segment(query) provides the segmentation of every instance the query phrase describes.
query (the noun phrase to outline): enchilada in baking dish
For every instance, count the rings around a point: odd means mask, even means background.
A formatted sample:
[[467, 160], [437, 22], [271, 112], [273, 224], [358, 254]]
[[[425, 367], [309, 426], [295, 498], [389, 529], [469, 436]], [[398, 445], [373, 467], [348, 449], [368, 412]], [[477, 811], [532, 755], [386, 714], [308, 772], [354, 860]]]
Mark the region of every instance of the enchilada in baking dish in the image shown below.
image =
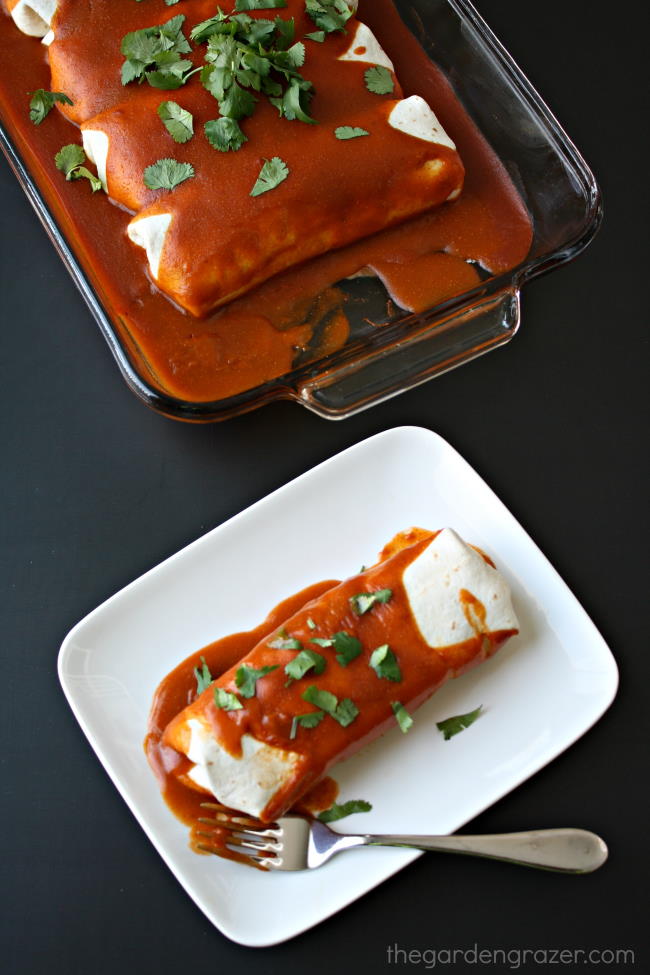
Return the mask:
[[[352, 15], [357, 3], [292, 0], [236, 0], [222, 8], [201, 0], [184, 3], [183, 12], [156, 25], [146, 24], [125, 33], [124, 22], [109, 2], [86, 5], [58, 0], [49, 52], [53, 89], [69, 96], [61, 110], [82, 127], [84, 147], [112, 199], [137, 213], [126, 229], [132, 242], [145, 250], [152, 279], [173, 301], [194, 315], [201, 317], [277, 273], [324, 252], [338, 248], [459, 196], [465, 172], [456, 149], [428, 104], [419, 96], [403, 99], [391, 62], [370, 30]], [[160, 111], [170, 104], [170, 89], [177, 93], [174, 111], [190, 119], [182, 150], [170, 141], [170, 130], [161, 123]], [[184, 171], [183, 185], [152, 183], [146, 175], [162, 161]], [[100, 36], [106, 59], [79, 41], [79, 37]], [[259, 176], [270, 166], [275, 175], [257, 190]], [[139, 9], [136, 24], [153, 13]]]
[[442, 684], [490, 656], [519, 629], [506, 582], [487, 557], [464, 542], [451, 528], [436, 532], [412, 530], [397, 537], [384, 551], [376, 565], [338, 585], [331, 585], [283, 621], [203, 689], [197, 698], [174, 717], [162, 733], [162, 743], [184, 759], [178, 766], [178, 776], [188, 787], [208, 792], [224, 804], [270, 822], [283, 814], [325, 775], [329, 768], [389, 729], [396, 721], [407, 730], [411, 713]]
[[[204, 124], [220, 119], [218, 100], [200, 82], [210, 43], [191, 36], [201, 17], [213, 17], [218, 4], [185, 0], [171, 9], [161, 0], [117, 4], [59, 0], [44, 47], [33, 36], [21, 35], [8, 15], [0, 18], [0, 114], [51, 213], [105, 312], [104, 328], [126, 371], [128, 356], [154, 401], [181, 403], [184, 416], [213, 416], [193, 405], [217, 403], [217, 416], [227, 415], [231, 398], [246, 391], [246, 403], [277, 377], [301, 375], [304, 367], [340, 353], [344, 346], [360, 350], [379, 340], [378, 325], [406, 320], [404, 311], [421, 312], [480, 284], [484, 271], [495, 276], [519, 263], [528, 251], [532, 232], [528, 214], [504, 168], [469, 119], [445, 79], [404, 24], [392, 0], [360, 0], [358, 16], [319, 43], [317, 24], [306, 22], [300, 37], [296, 5], [249, 11], [251, 21], [295, 20], [294, 42], [305, 46], [305, 62], [297, 71], [314, 86], [307, 112], [318, 124], [281, 117], [264, 93], [253, 92], [257, 107], [238, 123], [247, 140], [238, 151], [221, 152], [206, 141]], [[221, 217], [227, 190], [223, 181], [214, 192], [221, 200], [218, 218], [210, 204], [212, 188], [204, 183], [202, 153], [221, 169], [252, 152], [252, 138], [267, 115], [287, 136], [286, 150], [274, 144], [265, 153], [287, 177], [262, 194], [250, 197], [266, 160], [261, 151], [240, 200], [253, 205], [260, 224], [237, 225], [229, 237]], [[146, 80], [122, 83], [124, 37], [174, 19], [184, 17], [182, 32], [192, 50], [178, 56], [199, 71], [177, 90], [157, 89]], [[317, 117], [318, 102], [334, 96], [314, 80], [328, 48], [340, 72], [360, 77], [361, 115], [327, 127]], [[100, 193], [89, 194], [87, 181], [66, 184], [54, 161], [61, 147], [74, 141], [77, 154], [82, 140], [117, 208]], [[193, 168], [195, 174], [169, 191], [144, 184], [144, 170], [169, 158]], [[403, 219], [404, 201], [419, 207], [423, 195], [431, 202], [458, 169], [459, 156], [466, 170], [460, 197]], [[172, 101], [195, 120], [192, 138], [176, 142], [157, 111]], [[30, 96], [51, 89], [64, 95], [42, 125], [30, 122]], [[399, 138], [410, 152], [402, 170], [391, 171], [379, 150], [382, 132], [394, 149]], [[205, 244], [207, 269], [192, 261], [186, 292], [172, 296], [186, 280], [173, 255], [199, 251]], [[291, 148], [302, 155], [301, 139], [315, 146], [316, 161], [302, 186], [300, 160], [285, 158]], [[330, 181], [335, 184], [330, 224], [310, 219]], [[318, 189], [302, 214], [284, 204], [308, 185]], [[171, 218], [194, 193], [196, 224]], [[180, 307], [183, 302], [201, 315], [212, 301], [225, 303], [200, 321]], [[382, 194], [386, 195], [383, 230], [371, 233]], [[380, 94], [365, 87], [369, 70], [380, 88], [388, 79], [394, 90]], [[314, 253], [326, 246], [320, 256], [290, 264], [295, 252]], [[298, 233], [285, 253], [277, 240]], [[229, 17], [235, 0], [220, 5]], [[389, 110], [402, 102], [402, 118]], [[128, 239], [126, 227], [130, 227], [140, 246]], [[72, 117], [83, 129], [82, 135], [68, 122]], [[75, 61], [83, 68], [76, 75], [69, 68]], [[240, 298], [224, 299], [241, 287]], [[368, 281], [346, 283], [362, 274]]]

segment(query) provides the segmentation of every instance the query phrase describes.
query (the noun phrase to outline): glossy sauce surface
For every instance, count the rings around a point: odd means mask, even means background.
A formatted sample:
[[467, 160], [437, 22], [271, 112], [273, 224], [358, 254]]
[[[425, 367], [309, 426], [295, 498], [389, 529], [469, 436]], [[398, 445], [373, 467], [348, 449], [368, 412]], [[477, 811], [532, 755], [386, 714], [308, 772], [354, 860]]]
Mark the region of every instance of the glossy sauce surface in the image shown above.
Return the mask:
[[[45, 48], [20, 34], [8, 18], [0, 17], [0, 112], [56, 219], [70, 240], [94, 287], [136, 360], [146, 362], [145, 378], [174, 396], [197, 402], [224, 398], [290, 371], [297, 355], [308, 347], [323, 313], [327, 322], [308, 355], [318, 357], [340, 349], [350, 334], [344, 296], [335, 283], [365, 267], [373, 270], [385, 284], [393, 300], [405, 309], [421, 311], [476, 284], [478, 273], [466, 260], [476, 261], [495, 274], [517, 265], [527, 254], [532, 235], [529, 218], [504, 169], [470, 121], [445, 80], [404, 27], [390, 0], [361, 0], [358, 17], [369, 24], [393, 60], [405, 95], [417, 93], [427, 99], [456, 143], [466, 168], [465, 188], [459, 200], [393, 228], [284, 272], [207, 318], [198, 320], [174, 307], [148, 280], [143, 255], [125, 238], [126, 214], [83, 184], [65, 182], [52, 161], [62, 144], [80, 140], [78, 134], [58, 112], [53, 112], [37, 130], [27, 119], [28, 92], [38, 87], [51, 88]], [[136, 26], [168, 20], [169, 8], [129, 3], [125, 8], [127, 19], [139, 18]], [[367, 179], [372, 186], [372, 167], [368, 167]], [[86, 44], [84, 37], [75, 37], [75, 43]]]

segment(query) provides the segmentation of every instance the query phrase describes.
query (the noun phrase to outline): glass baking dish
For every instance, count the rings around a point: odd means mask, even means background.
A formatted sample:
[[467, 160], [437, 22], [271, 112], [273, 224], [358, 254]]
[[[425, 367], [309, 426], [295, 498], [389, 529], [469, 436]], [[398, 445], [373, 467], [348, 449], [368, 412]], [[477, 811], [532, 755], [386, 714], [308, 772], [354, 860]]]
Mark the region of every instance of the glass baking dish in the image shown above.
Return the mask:
[[363, 277], [337, 283], [349, 296], [350, 335], [343, 348], [323, 358], [296, 357], [292, 371], [235, 395], [214, 401], [188, 401], [168, 394], [156, 380], [145, 353], [102, 303], [92, 282], [92, 270], [73, 242], [64, 236], [35, 176], [29, 172], [4, 119], [0, 116], [0, 143], [16, 175], [93, 314], [129, 387], [150, 407], [170, 417], [190, 421], [213, 421], [240, 414], [277, 399], [293, 399], [324, 418], [343, 418], [419, 384], [510, 341], [520, 324], [520, 289], [527, 280], [575, 257], [589, 243], [599, 226], [602, 213], [600, 193], [592, 172], [555, 118], [468, 0], [395, 0], [406, 26], [449, 80], [459, 101], [500, 158], [530, 214], [533, 230], [532, 246], [525, 260], [505, 274], [484, 277], [478, 286], [421, 313], [407, 313], [394, 307], [378, 328], [368, 322], [368, 309], [386, 306], [386, 292], [377, 278]]

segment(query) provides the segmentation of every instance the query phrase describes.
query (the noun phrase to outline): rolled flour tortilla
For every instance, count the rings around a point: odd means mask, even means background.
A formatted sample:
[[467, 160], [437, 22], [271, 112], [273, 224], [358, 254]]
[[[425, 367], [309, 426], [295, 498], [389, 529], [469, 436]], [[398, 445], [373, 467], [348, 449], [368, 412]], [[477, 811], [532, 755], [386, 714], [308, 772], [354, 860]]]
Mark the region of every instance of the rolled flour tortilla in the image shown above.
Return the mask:
[[[415, 544], [401, 542], [384, 561], [330, 590], [288, 619], [280, 630], [257, 645], [241, 662], [215, 681], [171, 722], [163, 734], [165, 743], [187, 756], [193, 764], [188, 778], [226, 805], [270, 822], [285, 812], [336, 762], [348, 756], [395, 724], [395, 701], [412, 712], [447, 679], [459, 675], [494, 653], [519, 628], [507, 583], [489, 560], [448, 528], [436, 533], [417, 531]], [[285, 668], [301, 651], [299, 647], [318, 652], [325, 663], [318, 674], [312, 669], [301, 678], [288, 682]], [[399, 679], [379, 675], [370, 663], [373, 651], [387, 644], [399, 667]], [[336, 655], [337, 644], [326, 645], [338, 632], [359, 641], [360, 652], [344, 666]], [[256, 680], [254, 697], [243, 698], [236, 676], [241, 666], [257, 669], [274, 668]], [[341, 713], [323, 712], [323, 702], [303, 695], [311, 686], [337, 700]], [[216, 706], [215, 689], [232, 694], [242, 706], [232, 711]], [[320, 710], [322, 715], [316, 727], [303, 727], [295, 717]], [[371, 605], [358, 602], [360, 593]]]

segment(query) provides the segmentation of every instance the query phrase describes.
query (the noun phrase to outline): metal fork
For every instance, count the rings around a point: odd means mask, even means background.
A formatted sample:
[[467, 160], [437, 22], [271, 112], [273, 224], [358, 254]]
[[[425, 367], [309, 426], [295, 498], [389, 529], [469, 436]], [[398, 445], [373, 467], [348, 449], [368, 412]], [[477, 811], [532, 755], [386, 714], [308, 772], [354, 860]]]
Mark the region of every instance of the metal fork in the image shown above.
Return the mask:
[[[335, 832], [318, 820], [295, 815], [286, 816], [269, 825], [235, 813], [218, 804], [204, 803], [205, 808], [214, 810], [214, 817], [201, 817], [201, 824], [228, 831], [227, 848], [246, 856], [254, 865], [272, 870], [291, 871], [318, 868], [338, 852], [361, 846], [389, 846], [428, 851], [461, 853], [566, 873], [587, 873], [597, 869], [607, 860], [608, 850], [603, 840], [592, 832], [573, 828], [562, 828], [490, 835], [454, 835], [448, 836], [343, 834]], [[206, 852], [219, 853], [219, 848], [203, 842], [199, 847]], [[199, 834], [209, 839], [211, 833], [204, 831]]]

